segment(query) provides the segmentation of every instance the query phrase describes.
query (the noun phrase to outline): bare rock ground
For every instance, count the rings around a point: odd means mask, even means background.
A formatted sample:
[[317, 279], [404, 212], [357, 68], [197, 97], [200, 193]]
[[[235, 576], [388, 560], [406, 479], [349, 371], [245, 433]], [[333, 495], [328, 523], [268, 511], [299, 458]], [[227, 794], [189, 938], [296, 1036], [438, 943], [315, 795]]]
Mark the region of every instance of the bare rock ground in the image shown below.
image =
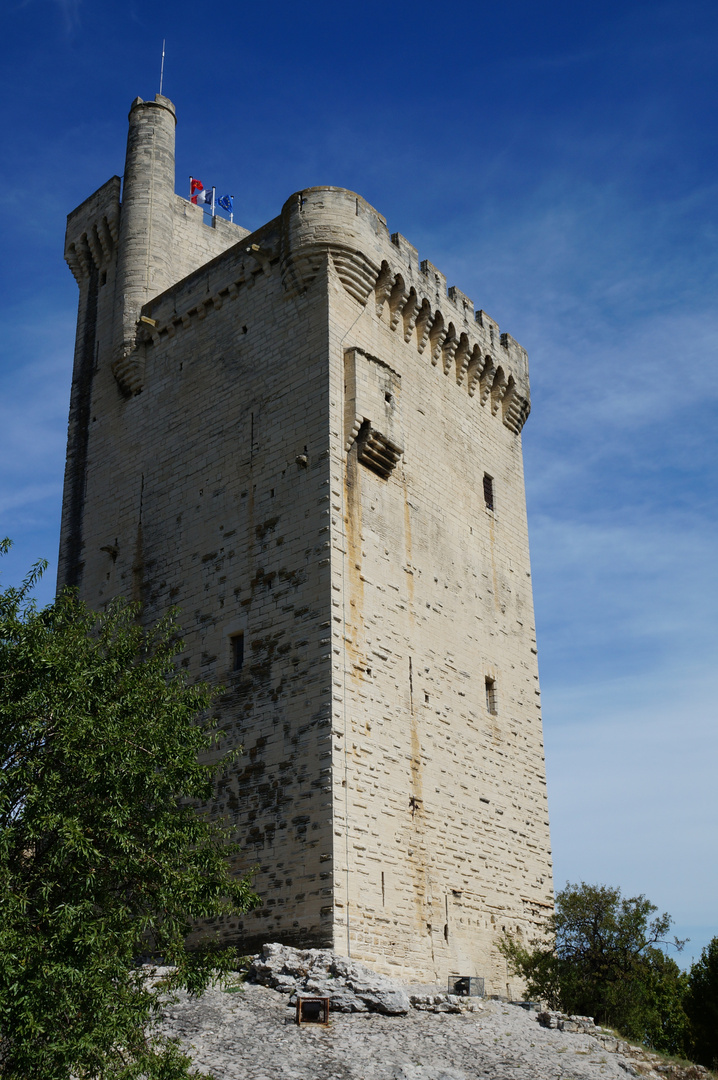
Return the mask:
[[[641, 1075], [649, 1080], [710, 1080], [710, 1074], [696, 1065], [687, 1069], [669, 1065], [647, 1051], [630, 1046], [594, 1025], [590, 1018], [529, 1011], [515, 1004], [455, 998], [443, 993], [407, 988], [356, 963], [325, 950], [295, 950], [279, 945], [267, 945], [251, 963], [248, 982], [229, 989], [213, 986], [199, 1000], [182, 993], [164, 1010], [163, 1033], [178, 1038], [198, 1069], [212, 1074], [218, 1080], [624, 1080]], [[296, 1026], [294, 1005], [298, 994], [331, 996], [330, 1027], [311, 1024]]]
[[541, 1028], [534, 1016], [515, 1006], [492, 1002], [480, 1013], [460, 1014], [430, 1013], [413, 1009], [403, 1017], [373, 1013], [331, 1013], [329, 1028], [312, 1025], [297, 1026], [286, 996], [262, 986], [248, 984], [242, 992], [229, 993], [214, 988], [195, 1001], [184, 996], [168, 1010], [164, 1032], [179, 1036], [197, 1067], [212, 1073], [219, 1080], [479, 1080], [625, 1080], [630, 1067], [622, 1056], [608, 1052], [593, 1036]]

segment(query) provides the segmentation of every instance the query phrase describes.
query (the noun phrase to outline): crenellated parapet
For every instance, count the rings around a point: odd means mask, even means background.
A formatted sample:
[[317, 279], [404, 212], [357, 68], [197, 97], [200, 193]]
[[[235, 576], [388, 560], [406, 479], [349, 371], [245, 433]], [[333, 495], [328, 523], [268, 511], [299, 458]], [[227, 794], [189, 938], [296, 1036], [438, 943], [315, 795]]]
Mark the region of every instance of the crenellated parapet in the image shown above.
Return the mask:
[[365, 304], [375, 284], [378, 267], [375, 261], [357, 245], [358, 236], [354, 230], [338, 228], [330, 219], [323, 223], [316, 218], [316, 214], [324, 209], [324, 203], [313, 200], [311, 210], [305, 214], [305, 208], [311, 195], [321, 192], [332, 193], [340, 189], [315, 189], [293, 195], [285, 204], [281, 217], [281, 270], [283, 287], [288, 298], [297, 296], [309, 288], [329, 255], [340, 279], [348, 293], [361, 304]]
[[[329, 261], [347, 293], [424, 359], [455, 384], [457, 391], [476, 401], [518, 435], [530, 411], [527, 352], [509, 334], [500, 332], [497, 323], [456, 287], [447, 288], [445, 276], [428, 260], [419, 261], [417, 250], [400, 234], [390, 235], [383, 217], [360, 197], [344, 189], [314, 188], [292, 195], [278, 217], [144, 307], [137, 344], [157, 343], [191, 326], [236, 297], [242, 289], [251, 289], [258, 275], [279, 271], [285, 300], [301, 298], [326, 271]], [[139, 355], [135, 353], [135, 371], [130, 388], [129, 371], [124, 377], [131, 392], [137, 392], [143, 376]]]
[[441, 372], [455, 381], [457, 388], [490, 409], [512, 431], [519, 434], [530, 410], [527, 352], [482, 310], [475, 312], [473, 301], [456, 287], [447, 288], [446, 278], [429, 260], [419, 261], [417, 250], [399, 233], [390, 235], [384, 218], [356, 193], [336, 188], [312, 188], [291, 196], [281, 214], [281, 273], [286, 295], [294, 297], [309, 289], [327, 258], [331, 258], [337, 274], [348, 294], [361, 305], [373, 304], [377, 318]]
[[68, 216], [65, 241], [65, 258], [79, 286], [89, 279], [93, 268], [98, 271], [106, 270], [114, 257], [119, 236], [121, 179], [115, 175]]
[[279, 229], [280, 222], [278, 217], [244, 239], [162, 294], [149, 301], [143, 308], [137, 327], [134, 355], [137, 373], [144, 373], [144, 350], [161, 344], [199, 325], [205, 325], [206, 319], [245, 292], [252, 289], [260, 276], [278, 272], [280, 244]]

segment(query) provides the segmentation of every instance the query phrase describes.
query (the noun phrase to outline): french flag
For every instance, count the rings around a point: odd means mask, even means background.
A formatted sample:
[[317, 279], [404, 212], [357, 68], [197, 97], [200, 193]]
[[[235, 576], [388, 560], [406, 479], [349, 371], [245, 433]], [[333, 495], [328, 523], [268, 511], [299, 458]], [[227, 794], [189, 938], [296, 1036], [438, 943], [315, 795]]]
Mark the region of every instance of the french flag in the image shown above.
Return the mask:
[[200, 180], [190, 176], [190, 201], [196, 205], [212, 205], [212, 195], [211, 190], [205, 190], [204, 186]]

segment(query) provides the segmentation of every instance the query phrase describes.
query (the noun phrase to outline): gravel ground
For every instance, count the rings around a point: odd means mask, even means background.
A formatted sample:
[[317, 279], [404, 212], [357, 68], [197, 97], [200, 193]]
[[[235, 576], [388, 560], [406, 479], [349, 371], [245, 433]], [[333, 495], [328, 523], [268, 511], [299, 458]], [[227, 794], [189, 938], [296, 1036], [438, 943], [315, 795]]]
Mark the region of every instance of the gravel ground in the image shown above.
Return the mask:
[[332, 1013], [329, 1028], [294, 1024], [294, 1009], [287, 1006], [287, 997], [263, 986], [247, 985], [241, 991], [232, 993], [213, 988], [194, 1001], [183, 994], [167, 1008], [164, 1033], [179, 1037], [197, 1067], [212, 1073], [216, 1080], [599, 1080], [626, 1080], [628, 1073], [635, 1075], [623, 1057], [607, 1050], [592, 1036], [541, 1028], [534, 1015], [517, 1006], [488, 1002], [480, 1013], [453, 1015], [412, 1011], [406, 1016]]

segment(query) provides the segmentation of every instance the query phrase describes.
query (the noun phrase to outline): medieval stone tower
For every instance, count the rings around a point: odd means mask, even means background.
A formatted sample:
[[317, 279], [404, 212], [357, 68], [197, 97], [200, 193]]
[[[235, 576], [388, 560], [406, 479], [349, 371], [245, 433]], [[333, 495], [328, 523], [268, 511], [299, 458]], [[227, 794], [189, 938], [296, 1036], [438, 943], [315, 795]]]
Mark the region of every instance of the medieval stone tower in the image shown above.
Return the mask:
[[65, 255], [80, 288], [58, 581], [74, 584], [95, 608], [117, 594], [142, 599], [147, 621], [179, 604], [191, 674], [226, 685], [221, 724], [245, 752], [212, 809], [233, 824], [244, 850], [238, 869], [257, 864], [262, 909], [222, 929], [249, 950], [262, 941], [329, 946], [407, 979], [443, 979], [450, 973], [484, 976], [488, 992], [506, 993], [506, 965], [494, 946], [504, 927], [530, 937], [537, 919], [552, 908], [552, 881], [538, 678], [520, 434], [530, 408], [526, 351], [430, 264], [361, 197], [340, 188], [316, 187], [291, 195], [278, 216], [253, 233], [204, 213], [174, 193], [175, 107], [159, 95], [132, 105], [124, 180], [112, 178], [68, 217]]

